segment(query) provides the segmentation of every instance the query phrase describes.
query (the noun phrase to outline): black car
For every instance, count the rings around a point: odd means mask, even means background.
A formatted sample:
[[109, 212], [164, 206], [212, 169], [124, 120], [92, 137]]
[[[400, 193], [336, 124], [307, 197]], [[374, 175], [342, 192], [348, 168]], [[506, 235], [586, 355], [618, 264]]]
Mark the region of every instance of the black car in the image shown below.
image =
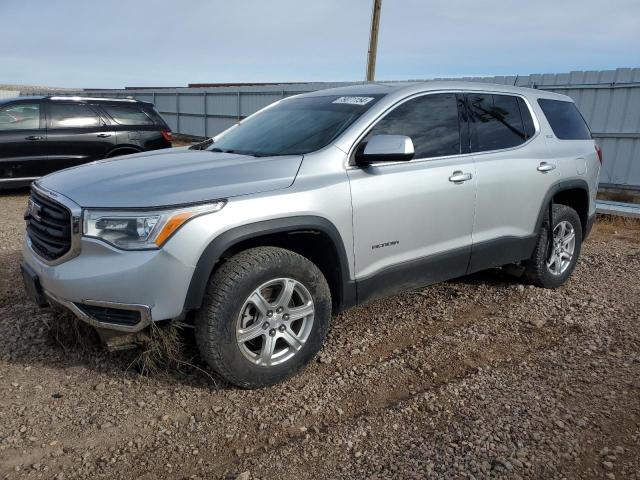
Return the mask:
[[35, 179], [57, 170], [109, 157], [171, 147], [171, 130], [152, 104], [130, 99], [110, 99], [48, 96], [44, 97], [22, 97], [0, 100], [0, 188], [25, 186]]

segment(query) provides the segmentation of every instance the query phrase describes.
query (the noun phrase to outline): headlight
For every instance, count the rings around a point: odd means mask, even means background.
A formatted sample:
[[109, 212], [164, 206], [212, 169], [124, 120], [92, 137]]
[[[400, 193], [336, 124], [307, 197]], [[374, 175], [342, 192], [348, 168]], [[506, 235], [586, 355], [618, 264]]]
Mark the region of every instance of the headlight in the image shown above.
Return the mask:
[[83, 220], [83, 232], [86, 237], [98, 238], [119, 248], [130, 250], [151, 249], [156, 249], [160, 247], [183, 225], [191, 219], [203, 214], [216, 212], [223, 208], [226, 203], [223, 201], [172, 209], [140, 211], [90, 209], [84, 211]]

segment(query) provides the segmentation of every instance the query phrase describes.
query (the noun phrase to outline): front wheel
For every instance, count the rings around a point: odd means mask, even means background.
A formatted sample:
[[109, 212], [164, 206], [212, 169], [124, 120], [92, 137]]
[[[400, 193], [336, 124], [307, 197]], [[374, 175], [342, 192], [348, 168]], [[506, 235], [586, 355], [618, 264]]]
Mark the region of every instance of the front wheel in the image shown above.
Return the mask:
[[258, 388], [276, 383], [292, 375], [308, 363], [321, 348], [328, 329], [331, 313], [331, 296], [326, 280], [318, 268], [306, 258], [288, 250], [271, 247], [260, 247], [244, 251], [227, 260], [212, 276], [202, 307], [196, 315], [196, 340], [201, 354], [214, 371], [231, 383], [244, 388]]
[[[570, 207], [560, 204], [554, 204], [552, 211], [553, 228], [549, 229], [549, 222], [547, 218], [538, 236], [536, 247], [531, 258], [525, 262], [525, 274], [527, 279], [536, 286], [544, 288], [556, 288], [562, 285], [568, 280], [576, 265], [581, 250], [582, 238], [582, 228], [580, 219], [576, 211]], [[553, 238], [549, 242], [549, 230], [553, 232]]]

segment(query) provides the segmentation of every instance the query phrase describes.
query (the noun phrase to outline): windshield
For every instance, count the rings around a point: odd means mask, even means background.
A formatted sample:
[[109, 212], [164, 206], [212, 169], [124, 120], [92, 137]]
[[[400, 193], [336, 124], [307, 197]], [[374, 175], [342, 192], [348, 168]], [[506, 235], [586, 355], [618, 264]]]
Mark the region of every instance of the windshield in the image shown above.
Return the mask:
[[209, 150], [260, 156], [303, 154], [318, 150], [331, 142], [382, 97], [382, 95], [350, 96], [341, 96], [333, 95], [290, 99], [268, 109], [231, 129], [210, 146]]

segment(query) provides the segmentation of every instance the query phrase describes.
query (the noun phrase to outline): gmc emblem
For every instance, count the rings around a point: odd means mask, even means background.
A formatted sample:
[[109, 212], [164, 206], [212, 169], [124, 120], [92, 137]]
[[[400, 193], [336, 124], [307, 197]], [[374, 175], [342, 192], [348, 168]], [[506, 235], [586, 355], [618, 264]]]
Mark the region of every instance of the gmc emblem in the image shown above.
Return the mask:
[[28, 201], [28, 207], [27, 212], [28, 216], [29, 216], [37, 221], [41, 221], [42, 219], [41, 215], [42, 206], [30, 199]]

